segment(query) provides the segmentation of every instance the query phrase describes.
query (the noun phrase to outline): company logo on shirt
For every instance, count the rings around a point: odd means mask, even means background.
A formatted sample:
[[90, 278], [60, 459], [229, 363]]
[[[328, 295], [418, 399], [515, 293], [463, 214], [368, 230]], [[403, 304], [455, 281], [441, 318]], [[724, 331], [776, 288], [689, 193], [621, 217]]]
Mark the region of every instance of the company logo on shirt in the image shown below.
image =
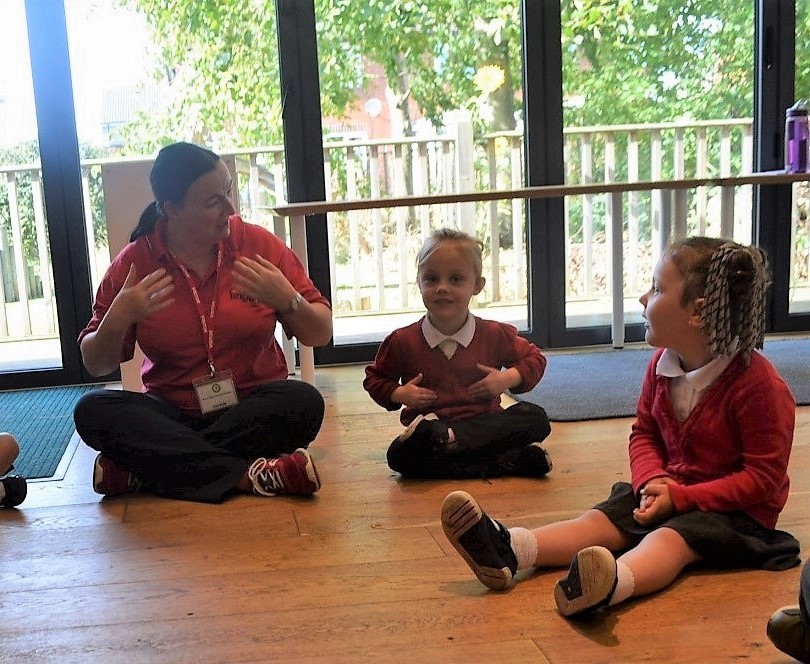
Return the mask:
[[232, 300], [237, 299], [251, 304], [258, 305], [259, 303], [257, 299], [237, 292], [234, 290], [230, 290], [230, 297]]

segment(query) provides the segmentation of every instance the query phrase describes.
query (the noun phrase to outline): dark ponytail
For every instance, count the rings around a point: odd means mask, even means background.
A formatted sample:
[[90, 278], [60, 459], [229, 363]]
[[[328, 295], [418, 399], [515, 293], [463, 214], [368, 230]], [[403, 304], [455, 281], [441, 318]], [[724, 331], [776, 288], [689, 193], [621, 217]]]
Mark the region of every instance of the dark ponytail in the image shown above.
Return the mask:
[[138, 224], [131, 234], [129, 240], [131, 242], [135, 241], [138, 237], [151, 233], [154, 228], [159, 217], [156, 201], [152, 201], [145, 209], [141, 215]]
[[212, 151], [197, 145], [185, 142], [178, 142], [166, 146], [160, 150], [155, 160], [150, 173], [150, 184], [155, 199], [142, 213], [137, 226], [131, 233], [130, 241], [152, 232], [158, 219], [165, 216], [164, 203], [171, 202], [177, 205], [181, 205], [190, 186], [201, 176], [216, 169], [220, 158]]

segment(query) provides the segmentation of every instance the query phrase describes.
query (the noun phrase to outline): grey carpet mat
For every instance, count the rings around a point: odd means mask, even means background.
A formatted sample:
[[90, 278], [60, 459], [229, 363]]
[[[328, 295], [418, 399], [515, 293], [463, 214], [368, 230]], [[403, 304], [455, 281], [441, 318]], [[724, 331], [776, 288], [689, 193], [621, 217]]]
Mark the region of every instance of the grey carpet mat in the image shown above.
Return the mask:
[[[636, 405], [645, 369], [655, 349], [650, 348], [628, 349], [570, 353], [549, 353], [546, 373], [537, 386], [527, 393], [512, 395], [517, 399], [542, 405], [552, 421], [574, 421], [634, 416]], [[810, 338], [796, 339], [765, 341], [764, 354], [774, 365], [791, 388], [798, 405], [810, 404]]]

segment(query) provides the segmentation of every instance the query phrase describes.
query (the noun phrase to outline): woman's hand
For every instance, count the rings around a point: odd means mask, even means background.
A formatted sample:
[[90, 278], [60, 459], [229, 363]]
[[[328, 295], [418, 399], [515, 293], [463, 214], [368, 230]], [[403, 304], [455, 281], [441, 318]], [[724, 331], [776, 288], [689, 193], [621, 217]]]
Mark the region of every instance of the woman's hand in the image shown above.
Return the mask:
[[176, 300], [172, 295], [174, 288], [171, 276], [166, 274], [166, 269], [160, 268], [150, 273], [138, 282], [137, 268], [132, 264], [121, 289], [116, 295], [96, 330], [87, 334], [82, 340], [80, 346], [84, 364], [90, 374], [96, 376], [106, 375], [118, 367], [123, 343], [128, 330], [134, 324], [171, 305]]
[[280, 312], [287, 310], [290, 302], [295, 295], [296, 291], [282, 271], [275, 265], [258, 254], [254, 260], [243, 256], [236, 259], [233, 268], [233, 276], [237, 290], [240, 294], [256, 300]]
[[148, 317], [172, 304], [176, 300], [172, 296], [174, 288], [172, 277], [166, 273], [165, 268], [160, 268], [150, 273], [138, 282], [136, 266], [132, 264], [122, 287], [113, 300], [105, 318], [113, 316], [126, 328]]

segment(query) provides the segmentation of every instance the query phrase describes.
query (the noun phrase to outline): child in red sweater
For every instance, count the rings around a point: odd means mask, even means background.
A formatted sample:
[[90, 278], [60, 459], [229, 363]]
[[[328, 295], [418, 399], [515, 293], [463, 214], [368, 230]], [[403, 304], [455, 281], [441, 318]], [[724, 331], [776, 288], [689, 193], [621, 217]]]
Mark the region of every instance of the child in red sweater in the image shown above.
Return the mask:
[[451, 478], [511, 475], [541, 477], [547, 474], [552, 465], [540, 442], [547, 437], [551, 429], [544, 409], [523, 401], [503, 410], [499, 400], [504, 391], [524, 392], [533, 388], [544, 374], [546, 359], [535, 345], [519, 336], [513, 326], [479, 318], [469, 313], [469, 301], [484, 288], [481, 243], [463, 232], [444, 228], [429, 236], [418, 254], [418, 283], [427, 314], [419, 321], [391, 333], [380, 346], [374, 363], [367, 367], [363, 385], [375, 402], [391, 411], [403, 408], [400, 418], [406, 430], [392, 442], [387, 452], [388, 466], [406, 476], [424, 478]]
[[676, 243], [664, 253], [655, 269], [652, 288], [640, 298], [645, 310], [646, 342], [661, 349], [654, 354], [646, 373], [629, 442], [631, 483], [615, 483], [608, 499], [574, 519], [546, 525], [531, 531], [524, 528], [508, 529], [488, 517], [470, 494], [458, 491], [446, 496], [441, 517], [445, 534], [482, 583], [493, 589], [506, 589], [514, 583], [517, 569], [570, 565], [567, 575], [555, 585], [555, 600], [561, 616], [579, 615], [668, 587], [688, 564], [700, 563], [713, 567], [743, 567], [782, 570], [798, 564], [799, 544], [789, 533], [774, 529], [789, 492], [787, 469], [794, 431], [795, 401], [788, 387], [758, 349], [763, 343], [765, 293], [768, 282], [766, 258], [759, 249], [711, 238], [694, 237]]
[[27, 484], [24, 478], [14, 475], [7, 475], [13, 469], [13, 463], [19, 455], [20, 448], [14, 436], [6, 432], [0, 432], [0, 507], [15, 507], [23, 502], [27, 494]]

